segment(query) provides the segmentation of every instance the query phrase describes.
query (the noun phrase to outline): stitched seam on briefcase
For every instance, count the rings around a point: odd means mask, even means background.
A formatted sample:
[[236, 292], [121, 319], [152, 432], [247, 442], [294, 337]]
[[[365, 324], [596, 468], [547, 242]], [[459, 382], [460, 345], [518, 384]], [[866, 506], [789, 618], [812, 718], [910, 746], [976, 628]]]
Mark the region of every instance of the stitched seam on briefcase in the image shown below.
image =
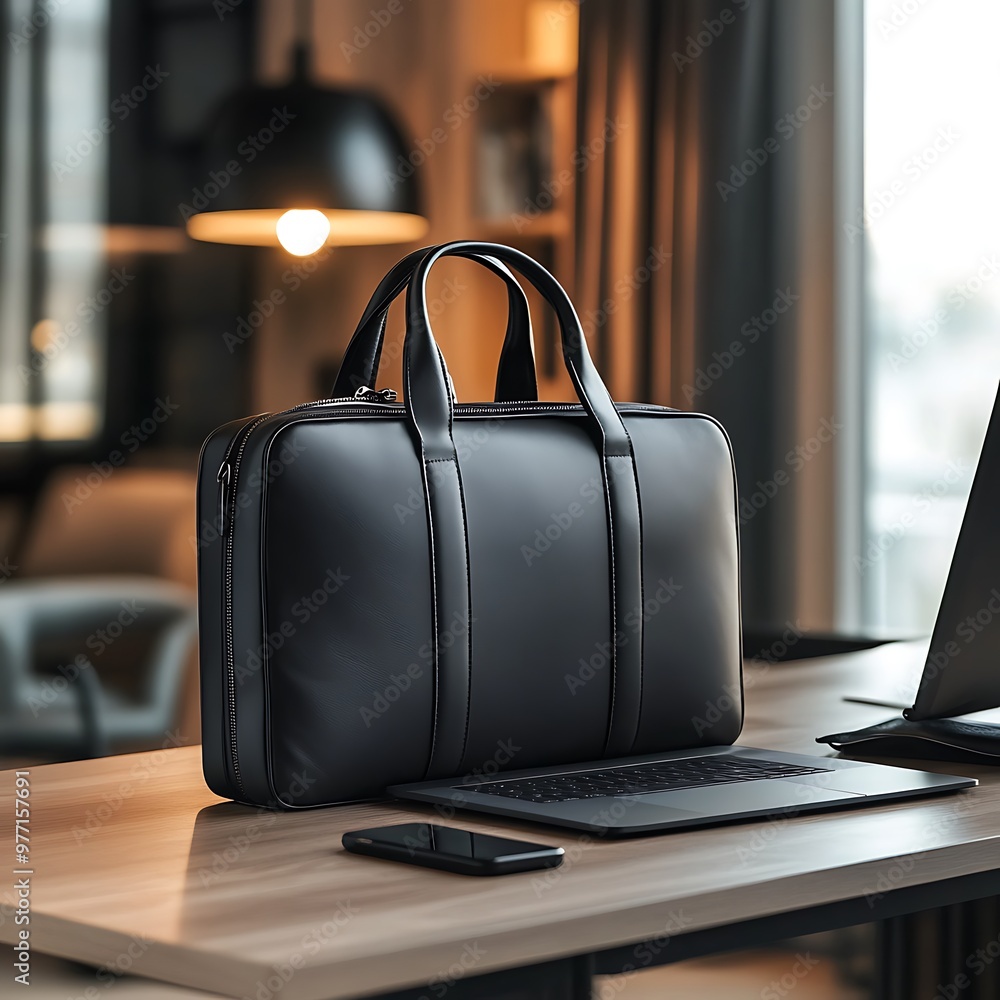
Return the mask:
[[440, 670], [438, 624], [438, 593], [435, 552], [433, 518], [426, 455], [421, 447], [422, 473], [423, 485], [427, 499], [426, 510], [428, 525], [429, 558], [432, 577], [431, 607], [432, 611], [432, 637], [434, 652], [434, 685], [432, 730], [430, 752], [425, 777], [429, 777], [434, 767], [439, 720], [440, 682]]
[[465, 724], [459, 766], [460, 771], [467, 751], [471, 712], [472, 620], [471, 570], [467, 524], [467, 510], [464, 491], [464, 486], [456, 456], [428, 460], [428, 462], [452, 462], [454, 466], [459, 492], [461, 509], [466, 570], [466, 580], [468, 615], [467, 628], [467, 698]]
[[[640, 659], [639, 670], [639, 701], [634, 736], [629, 750], [633, 750], [639, 735], [643, 702], [645, 626], [644, 616], [645, 612], [643, 558], [643, 520], [637, 468], [633, 452], [631, 464], [635, 491], [638, 521], [639, 543], [639, 564], [638, 568], [640, 589], [640, 616], [639, 655]], [[631, 438], [626, 427], [626, 434], [632, 449]]]
[[[605, 745], [605, 753], [610, 745], [615, 719], [615, 713], [618, 659], [616, 639], [617, 625], [616, 592], [616, 579], [614, 563], [614, 535], [610, 489], [607, 477], [608, 469], [607, 465], [609, 456], [604, 451], [605, 443], [602, 439], [604, 481], [609, 537], [609, 557], [611, 581], [611, 625], [612, 661], [609, 717]], [[566, 361], [573, 374], [581, 400], [586, 410], [590, 401], [575, 365], [571, 358], [566, 357]]]
[[618, 650], [616, 639], [617, 627], [617, 580], [615, 566], [615, 533], [612, 513], [613, 509], [608, 463], [609, 456], [605, 455], [604, 460], [606, 510], [608, 521], [609, 543], [609, 560], [611, 583], [611, 605], [612, 679], [608, 729], [604, 751], [607, 752], [615, 726], [615, 717], [617, 677], [619, 663]]
[[464, 490], [464, 485], [456, 456], [454, 460], [456, 478], [458, 482], [460, 500], [462, 512], [462, 521], [466, 570], [467, 606], [468, 615], [467, 630], [467, 698], [465, 724], [462, 747], [459, 762], [459, 771], [464, 763], [467, 750], [470, 727], [471, 707], [472, 661], [472, 625], [473, 621], [472, 606], [471, 573], [468, 531], [467, 524], [467, 509]]
[[[467, 675], [466, 679], [467, 693], [466, 716], [458, 768], [460, 770], [465, 757], [468, 738], [471, 707], [472, 624], [471, 579], [471, 570], [469, 562], [469, 546], [467, 530], [467, 514], [463, 486], [457, 461], [457, 454], [442, 458], [430, 459], [429, 462], [453, 462], [461, 506], [466, 576], [467, 604], [469, 617], [467, 624]], [[440, 347], [435, 344], [437, 358], [442, 378], [444, 382], [448, 400], [448, 426], [449, 438], [454, 448], [454, 405], [447, 368]], [[435, 630], [438, 624], [437, 606], [436, 561], [432, 553], [432, 570], [435, 580]], [[440, 652], [439, 637], [435, 634], [435, 647], [436, 673], [440, 678]], [[428, 497], [428, 510], [431, 501]], [[433, 544], [433, 526], [431, 532]]]
[[[437, 587], [433, 518], [430, 488], [428, 477], [428, 460], [421, 440], [420, 456], [423, 487], [426, 499], [425, 505], [428, 528], [429, 557], [432, 579], [431, 607], [432, 611], [432, 639], [434, 650], [434, 686], [431, 743], [425, 778], [429, 777], [434, 766], [439, 718], [438, 710], [440, 694], [440, 676], [438, 624]], [[404, 352], [404, 389], [409, 399], [411, 378], [409, 358]]]

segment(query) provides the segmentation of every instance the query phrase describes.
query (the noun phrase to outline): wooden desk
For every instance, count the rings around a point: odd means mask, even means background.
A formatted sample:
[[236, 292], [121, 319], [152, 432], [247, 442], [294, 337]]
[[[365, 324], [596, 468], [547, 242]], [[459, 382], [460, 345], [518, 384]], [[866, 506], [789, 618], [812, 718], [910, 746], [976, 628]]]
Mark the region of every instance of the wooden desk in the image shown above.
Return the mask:
[[[480, 880], [347, 855], [338, 846], [343, 830], [433, 817], [432, 811], [373, 804], [278, 815], [220, 802], [203, 784], [197, 747], [33, 768], [31, 774], [32, 947], [97, 966], [111, 963], [143, 976], [228, 996], [272, 1000], [318, 1000], [417, 988], [416, 996], [494, 995], [526, 983], [551, 995], [576, 995], [589, 988], [588, 973], [645, 965], [913, 911], [995, 894], [1000, 884], [1000, 773], [988, 767], [927, 765], [978, 777], [983, 785], [970, 792], [892, 805], [614, 842], [459, 815], [451, 823], [465, 828], [517, 834], [568, 848], [562, 870]], [[891, 710], [841, 702], [841, 695], [885, 690], [895, 671], [913, 681], [922, 653], [910, 644], [798, 664], [748, 667], [745, 744], [819, 753], [814, 736], [886, 719]], [[0, 774], [2, 842], [12, 858], [13, 772]], [[538, 964], [528, 980], [488, 973]], [[0, 940], [13, 941], [15, 925], [5, 909], [0, 920]], [[5, 873], [0, 900], [12, 904], [11, 879]]]

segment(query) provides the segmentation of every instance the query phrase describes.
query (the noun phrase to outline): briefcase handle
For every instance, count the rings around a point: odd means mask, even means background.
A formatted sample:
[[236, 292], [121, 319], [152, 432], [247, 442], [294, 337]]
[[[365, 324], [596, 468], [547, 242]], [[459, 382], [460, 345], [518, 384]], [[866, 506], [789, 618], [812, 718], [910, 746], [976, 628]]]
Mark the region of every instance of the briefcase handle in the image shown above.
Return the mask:
[[[434, 656], [435, 696], [431, 750], [426, 773], [429, 778], [460, 774], [467, 761], [473, 625], [466, 630], [466, 643], [438, 641], [438, 623], [457, 620], [473, 622], [468, 521], [462, 473], [453, 433], [455, 405], [445, 361], [432, 333], [426, 298], [426, 280], [431, 267], [445, 255], [489, 257], [510, 266], [530, 282], [557, 313], [564, 361], [600, 450], [600, 466], [607, 519], [610, 605], [609, 630], [612, 650], [610, 711], [604, 755], [626, 756], [637, 736], [642, 693], [643, 643], [641, 615], [637, 627], [629, 619], [635, 608], [643, 608], [641, 505], [632, 442], [607, 389], [591, 359], [579, 318], [566, 292], [543, 266], [521, 251], [502, 245], [475, 241], [456, 241], [433, 248], [416, 264], [407, 289], [407, 325], [403, 353], [404, 412], [421, 463], [430, 545], [431, 572], [429, 581], [435, 626]], [[630, 635], [630, 642], [618, 644], [617, 636]]]
[[[414, 269], [423, 257], [438, 248], [431, 246], [413, 252], [398, 262], [380, 282], [370, 300], [347, 347], [332, 393], [334, 397], [352, 397], [360, 386], [374, 387], [380, 362], [389, 307], [409, 281]], [[508, 320], [496, 378], [495, 398], [496, 402], [537, 401], [537, 391], [530, 312], [526, 296], [516, 278], [506, 266], [496, 259], [470, 253], [460, 255], [476, 261], [503, 279], [508, 289]]]
[[631, 442], [607, 389], [590, 356], [584, 333], [575, 309], [565, 290], [547, 269], [527, 254], [505, 245], [474, 241], [455, 241], [427, 249], [414, 267], [407, 291], [407, 329], [404, 341], [404, 388], [407, 412], [421, 440], [435, 453], [453, 454], [453, 445], [450, 441], [454, 400], [446, 364], [431, 331], [426, 298], [426, 280], [431, 267], [442, 257], [456, 255], [467, 257], [491, 258], [518, 271], [556, 311], [564, 361], [580, 400], [593, 426], [599, 429], [604, 455], [632, 458]]

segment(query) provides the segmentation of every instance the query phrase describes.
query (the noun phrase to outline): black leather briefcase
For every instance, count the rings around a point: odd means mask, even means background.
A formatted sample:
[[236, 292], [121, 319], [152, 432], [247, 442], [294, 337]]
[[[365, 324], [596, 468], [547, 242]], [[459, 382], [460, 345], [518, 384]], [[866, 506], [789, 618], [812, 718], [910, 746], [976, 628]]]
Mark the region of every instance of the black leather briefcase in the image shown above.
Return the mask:
[[[333, 398], [233, 422], [215, 431], [202, 448], [199, 476], [199, 597], [204, 771], [213, 791], [241, 802], [296, 808], [369, 799], [396, 783], [734, 742], [743, 721], [735, 470], [727, 435], [711, 417], [644, 404], [613, 403], [589, 355], [579, 320], [564, 290], [543, 267], [519, 251], [489, 243], [457, 242], [416, 252], [399, 263], [380, 284], [347, 351]], [[458, 404], [428, 319], [425, 284], [433, 262], [448, 254], [471, 257], [501, 274], [508, 283], [510, 315], [494, 403]], [[565, 362], [581, 403], [537, 403], [525, 295], [504, 264], [521, 273], [556, 310]], [[388, 304], [407, 288], [407, 326], [403, 355], [404, 399], [374, 388]]]

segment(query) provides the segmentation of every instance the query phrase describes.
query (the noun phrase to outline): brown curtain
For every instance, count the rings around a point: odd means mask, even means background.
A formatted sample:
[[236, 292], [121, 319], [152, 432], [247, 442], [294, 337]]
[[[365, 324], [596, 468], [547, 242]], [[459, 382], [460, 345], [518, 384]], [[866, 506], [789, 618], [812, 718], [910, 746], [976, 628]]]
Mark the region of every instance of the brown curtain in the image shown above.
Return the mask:
[[800, 464], [795, 449], [811, 447], [825, 420], [837, 422], [835, 259], [839, 224], [835, 217], [834, 0], [584, 0], [580, 6], [580, 67], [578, 87], [578, 164], [575, 293], [592, 349], [616, 399], [644, 399], [718, 416], [732, 438], [739, 474], [745, 619], [753, 627], [783, 626], [787, 618], [821, 629], [835, 625], [837, 550], [833, 497], [840, 442], [823, 442], [819, 452]]

